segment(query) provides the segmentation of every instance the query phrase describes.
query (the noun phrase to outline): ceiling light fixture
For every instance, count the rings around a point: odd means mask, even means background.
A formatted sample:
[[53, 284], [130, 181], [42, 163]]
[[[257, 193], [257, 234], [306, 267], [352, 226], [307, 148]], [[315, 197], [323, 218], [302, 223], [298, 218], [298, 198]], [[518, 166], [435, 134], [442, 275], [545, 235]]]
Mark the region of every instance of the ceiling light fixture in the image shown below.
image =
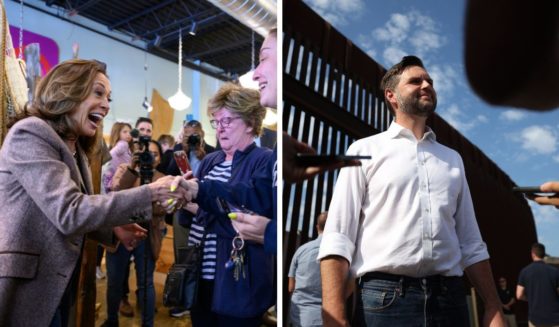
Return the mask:
[[196, 34], [197, 25], [196, 21], [193, 21], [193, 23], [191, 25], [189, 32], [190, 35], [195, 36]]
[[147, 55], [147, 51], [145, 51], [144, 66], [145, 89], [144, 95], [145, 94], [144, 100], [142, 104], [142, 107], [149, 113], [153, 110], [153, 106], [151, 104], [148, 100], [147, 95], [147, 82], [148, 74]]
[[193, 100], [182, 92], [182, 30], [183, 29], [179, 28], [178, 63], [178, 89], [176, 93], [172, 96], [168, 98], [168, 102], [173, 109], [180, 111], [187, 109], [190, 105]]

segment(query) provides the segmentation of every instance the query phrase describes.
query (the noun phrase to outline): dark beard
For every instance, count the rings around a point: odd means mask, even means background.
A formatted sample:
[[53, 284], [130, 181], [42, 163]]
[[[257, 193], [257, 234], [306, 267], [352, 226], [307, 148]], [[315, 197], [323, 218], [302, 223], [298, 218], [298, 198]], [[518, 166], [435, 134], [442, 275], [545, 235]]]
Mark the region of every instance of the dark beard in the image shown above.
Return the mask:
[[399, 104], [400, 110], [405, 113], [419, 116], [423, 117], [427, 117], [434, 112], [435, 112], [437, 103], [436, 96], [433, 100], [433, 103], [422, 103], [418, 98], [410, 96], [403, 99], [397, 94], [396, 96]]

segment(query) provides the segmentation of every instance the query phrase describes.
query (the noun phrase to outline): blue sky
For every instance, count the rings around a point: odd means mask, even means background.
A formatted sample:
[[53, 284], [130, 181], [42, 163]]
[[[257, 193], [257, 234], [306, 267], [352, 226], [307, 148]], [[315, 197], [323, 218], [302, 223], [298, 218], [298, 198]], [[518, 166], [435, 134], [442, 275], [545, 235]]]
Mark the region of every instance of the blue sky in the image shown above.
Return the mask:
[[[559, 180], [559, 109], [546, 113], [538, 113], [510, 108], [489, 106], [477, 97], [470, 88], [464, 72], [463, 55], [463, 33], [465, 1], [426, 0], [422, 1], [406, 0], [379, 1], [345, 0], [331, 1], [325, 0], [304, 0], [318, 13], [384, 67], [390, 67], [405, 55], [414, 54], [422, 58], [433, 80], [438, 96], [437, 113], [475, 144], [520, 186], [535, 186], [549, 180]], [[550, 255], [559, 256], [559, 211], [553, 207], [531, 204], [536, 222], [539, 241], [545, 244]]]

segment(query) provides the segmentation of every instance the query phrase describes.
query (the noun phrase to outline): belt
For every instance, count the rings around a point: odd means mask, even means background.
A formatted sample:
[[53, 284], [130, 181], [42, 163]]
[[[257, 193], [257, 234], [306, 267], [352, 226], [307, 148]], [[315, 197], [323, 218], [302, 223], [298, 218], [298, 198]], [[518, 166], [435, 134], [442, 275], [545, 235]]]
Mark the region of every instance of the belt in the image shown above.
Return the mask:
[[435, 275], [423, 277], [411, 277], [402, 275], [398, 275], [380, 272], [369, 272], [359, 278], [361, 282], [366, 282], [372, 280], [383, 280], [399, 282], [401, 283], [403, 287], [415, 286], [420, 287], [444, 287], [447, 283], [451, 282], [455, 282], [461, 280], [461, 277], [455, 276], [449, 276]]

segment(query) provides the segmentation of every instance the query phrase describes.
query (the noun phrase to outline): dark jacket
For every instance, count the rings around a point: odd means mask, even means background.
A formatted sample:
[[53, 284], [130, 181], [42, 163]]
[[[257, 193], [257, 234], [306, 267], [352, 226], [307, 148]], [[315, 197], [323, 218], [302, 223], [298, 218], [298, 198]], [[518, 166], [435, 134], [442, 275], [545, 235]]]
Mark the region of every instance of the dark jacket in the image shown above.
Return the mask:
[[249, 181], [236, 183], [225, 183], [217, 181], [200, 181], [199, 188], [196, 200], [200, 207], [213, 214], [220, 214], [221, 210], [216, 204], [216, 199], [219, 197], [240, 207], [246, 208], [262, 216], [272, 218], [266, 228], [264, 240], [264, 246], [267, 253], [276, 254], [277, 248], [277, 148], [274, 148], [273, 155], [269, 157], [267, 164], [261, 167], [258, 171], [254, 173]]
[[[232, 271], [225, 270], [225, 264], [229, 259], [232, 248], [231, 243], [233, 238], [236, 234], [229, 219], [225, 213], [218, 213], [214, 210], [208, 211], [201, 208], [198, 212], [198, 220], [208, 227], [208, 232], [217, 233], [217, 257], [215, 283], [212, 307], [212, 311], [221, 314], [244, 318], [260, 316], [271, 306], [275, 303], [276, 291], [274, 287], [274, 256], [265, 252], [262, 245], [246, 241], [245, 246], [246, 278], [241, 277], [238, 281], [234, 280]], [[232, 161], [230, 184], [234, 185], [241, 182], [249, 182], [254, 175], [268, 165], [273, 152], [268, 149], [260, 148], [253, 143], [243, 151], [236, 151]], [[217, 151], [206, 156], [201, 163], [197, 178], [201, 180], [218, 164], [225, 160], [225, 152]], [[255, 206], [250, 209], [259, 213], [266, 213], [270, 205], [270, 199], [261, 201], [260, 206]], [[217, 202], [212, 206], [209, 200], [205, 207], [217, 207]]]

